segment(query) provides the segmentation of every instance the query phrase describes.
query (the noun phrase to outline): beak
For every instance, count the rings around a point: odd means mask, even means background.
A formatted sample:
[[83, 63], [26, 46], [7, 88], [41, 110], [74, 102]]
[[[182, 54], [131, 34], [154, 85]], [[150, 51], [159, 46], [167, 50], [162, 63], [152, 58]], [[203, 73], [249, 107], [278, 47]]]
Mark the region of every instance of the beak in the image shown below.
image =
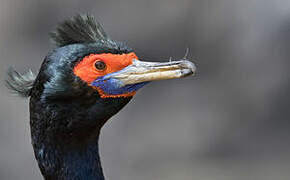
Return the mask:
[[173, 79], [185, 77], [192, 75], [195, 75], [196, 71], [196, 66], [191, 62], [187, 60], [183, 59], [184, 60], [166, 62], [160, 63], [162, 62], [146, 62], [134, 59], [132, 64], [123, 69], [119, 71], [114, 73], [109, 74], [104, 78], [107, 79], [112, 78], [118, 80], [121, 87], [134, 84], [159, 80]]

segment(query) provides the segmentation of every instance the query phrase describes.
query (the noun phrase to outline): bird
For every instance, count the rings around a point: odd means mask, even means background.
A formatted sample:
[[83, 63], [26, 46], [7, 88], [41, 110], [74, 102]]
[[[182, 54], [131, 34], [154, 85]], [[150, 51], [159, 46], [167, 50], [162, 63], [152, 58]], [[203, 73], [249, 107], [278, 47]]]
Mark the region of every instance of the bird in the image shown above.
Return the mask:
[[29, 99], [31, 141], [36, 159], [43, 178], [47, 180], [69, 180], [73, 179], [88, 180], [105, 180], [101, 164], [98, 141], [102, 127], [108, 120], [122, 109], [133, 97], [140, 88], [152, 81], [179, 78], [190, 76], [196, 74], [196, 67], [194, 63], [188, 60], [186, 56], [178, 60], [162, 62], [149, 62], [140, 60], [133, 49], [129, 48], [125, 43], [113, 40], [108, 36], [99, 22], [91, 14], [78, 14], [61, 22], [50, 35], [55, 46], [47, 53], [36, 76], [32, 71], [20, 73], [11, 67], [7, 72], [6, 85], [12, 92]]

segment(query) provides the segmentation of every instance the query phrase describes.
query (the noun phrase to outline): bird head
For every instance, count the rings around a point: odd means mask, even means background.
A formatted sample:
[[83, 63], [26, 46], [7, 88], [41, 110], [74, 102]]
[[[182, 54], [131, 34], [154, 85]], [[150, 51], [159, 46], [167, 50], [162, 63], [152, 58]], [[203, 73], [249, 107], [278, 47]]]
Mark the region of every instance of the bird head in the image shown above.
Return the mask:
[[25, 97], [30, 96], [30, 123], [32, 139], [35, 155], [42, 173], [46, 179], [103, 179], [102, 171], [100, 167], [97, 142], [101, 128], [108, 119], [121, 110], [132, 98], [141, 87], [152, 81], [185, 77], [195, 73], [195, 65], [184, 58], [178, 61], [162, 62], [147, 62], [140, 60], [134, 51], [123, 43], [111, 40], [107, 35], [99, 23], [95, 21], [93, 17], [88, 15], [83, 16], [79, 15], [63, 22], [51, 35], [56, 47], [46, 56], [36, 77], [30, 72], [24, 76], [14, 71], [8, 71], [7, 87]]
[[[42, 121], [51, 121], [44, 123], [38, 120], [37, 123], [42, 123], [47, 125], [46, 129], [57, 129], [62, 132], [69, 131], [79, 132], [82, 131], [87, 133], [89, 127], [93, 129], [97, 127], [101, 127], [108, 119], [119, 111], [127, 104], [140, 88], [152, 81], [185, 77], [195, 73], [195, 65], [191, 62], [185, 59], [167, 62], [148, 62], [140, 60], [133, 50], [123, 43], [111, 40], [105, 32], [99, 23], [95, 21], [93, 17], [88, 15], [83, 16], [79, 15], [65, 21], [57, 27], [56, 31], [51, 33], [51, 37], [56, 45], [55, 49], [48, 53], [32, 86], [33, 86], [28, 94], [32, 96], [30, 104], [31, 111], [37, 113], [41, 112], [46, 113], [45, 117], [50, 117]], [[58, 120], [52, 120], [53, 116]]]
[[179, 78], [191, 75], [195, 73], [195, 65], [191, 62], [185, 59], [161, 63], [157, 62], [149, 62], [141, 61], [132, 49], [128, 47], [123, 43], [111, 40], [107, 35], [99, 23], [95, 21], [92, 16], [82, 16], [78, 15], [71, 19], [66, 21], [58, 26], [57, 30], [51, 34], [53, 39], [58, 47], [47, 56], [43, 69], [49, 74], [48, 80], [45, 84], [44, 94], [43, 98], [58, 98], [62, 99], [71, 96], [77, 96], [81, 92], [94, 90], [102, 99], [111, 98], [129, 98], [135, 95], [136, 91], [149, 82], [157, 80]]
[[74, 68], [74, 74], [79, 77], [98, 92], [101, 98], [106, 98], [129, 97], [133, 96], [139, 88], [143, 87], [146, 84], [151, 81], [165, 79], [177, 78], [190, 75], [194, 73], [194, 65], [190, 62], [185, 60], [177, 62], [157, 63], [140, 61], [134, 52], [130, 52], [128, 53], [117, 54], [107, 53], [95, 54], [91, 54], [83, 58]]

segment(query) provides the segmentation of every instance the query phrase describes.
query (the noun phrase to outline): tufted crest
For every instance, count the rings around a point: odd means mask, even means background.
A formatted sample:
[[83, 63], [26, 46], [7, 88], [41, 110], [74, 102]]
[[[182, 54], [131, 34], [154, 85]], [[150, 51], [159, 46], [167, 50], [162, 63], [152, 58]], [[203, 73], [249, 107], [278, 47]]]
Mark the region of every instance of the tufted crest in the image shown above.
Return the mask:
[[50, 35], [52, 39], [58, 47], [67, 46], [65, 45], [80, 43], [91, 43], [101, 41], [110, 41], [107, 35], [99, 22], [98, 23], [92, 15], [85, 14], [87, 15], [77, 15], [72, 18], [68, 20], [66, 20], [62, 23], [58, 25], [58, 26], [54, 32], [50, 33]]

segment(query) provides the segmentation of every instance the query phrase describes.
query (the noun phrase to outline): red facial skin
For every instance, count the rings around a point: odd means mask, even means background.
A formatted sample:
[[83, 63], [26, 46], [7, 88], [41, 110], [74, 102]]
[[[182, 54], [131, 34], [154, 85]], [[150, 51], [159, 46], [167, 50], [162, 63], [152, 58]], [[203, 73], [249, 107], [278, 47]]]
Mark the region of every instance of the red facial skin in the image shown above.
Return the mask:
[[[83, 58], [74, 68], [74, 74], [79, 77], [84, 81], [91, 87], [91, 83], [99, 77], [115, 72], [119, 71], [133, 63], [133, 59], [138, 59], [138, 58], [135, 53], [131, 52], [132, 53], [124, 54], [113, 54], [109, 53], [97, 54], [91, 54]], [[102, 98], [122, 97], [126, 97], [135, 95], [135, 92], [117, 95], [112, 95], [104, 93], [100, 88], [92, 86], [93, 88], [97, 90]], [[101, 61], [105, 63], [106, 64], [106, 68], [102, 70], [98, 70], [95, 66], [96, 61]]]

